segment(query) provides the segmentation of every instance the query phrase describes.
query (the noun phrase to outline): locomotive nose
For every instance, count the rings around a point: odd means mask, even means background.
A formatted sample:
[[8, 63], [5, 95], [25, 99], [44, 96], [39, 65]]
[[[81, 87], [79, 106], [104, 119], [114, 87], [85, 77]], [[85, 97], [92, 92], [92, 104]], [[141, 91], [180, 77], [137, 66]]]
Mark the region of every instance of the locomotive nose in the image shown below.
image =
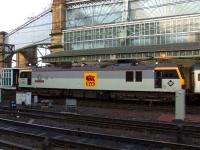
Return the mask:
[[184, 79], [180, 79], [181, 84], [181, 88], [184, 89], [186, 88], [185, 81]]

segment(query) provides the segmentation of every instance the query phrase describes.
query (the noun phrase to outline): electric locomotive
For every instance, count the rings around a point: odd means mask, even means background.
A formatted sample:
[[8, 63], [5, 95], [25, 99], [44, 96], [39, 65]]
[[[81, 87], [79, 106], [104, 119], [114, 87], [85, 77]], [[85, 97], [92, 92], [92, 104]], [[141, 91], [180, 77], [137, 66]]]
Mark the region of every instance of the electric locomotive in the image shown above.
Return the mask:
[[103, 67], [98, 65], [96, 66], [73, 67], [71, 68], [44, 68], [22, 69], [20, 70], [19, 83], [19, 87], [21, 91], [28, 91], [33, 93], [33, 95], [42, 95], [70, 97], [81, 98], [110, 99], [131, 100], [156, 100], [167, 101], [174, 100], [174, 94], [185, 87], [185, 82], [181, 73], [180, 69], [175, 65], [160, 65], [150, 66], [126, 64], [116, 64], [114, 65], [105, 66]]

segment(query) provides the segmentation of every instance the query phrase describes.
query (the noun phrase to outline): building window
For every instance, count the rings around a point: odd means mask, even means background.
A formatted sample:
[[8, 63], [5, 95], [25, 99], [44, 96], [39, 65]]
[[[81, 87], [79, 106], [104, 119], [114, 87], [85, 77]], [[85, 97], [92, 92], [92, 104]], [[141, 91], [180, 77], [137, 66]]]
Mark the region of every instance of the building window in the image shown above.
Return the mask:
[[142, 71], [136, 71], [136, 82], [142, 82]]
[[133, 72], [131, 71], [127, 71], [126, 74], [126, 82], [133, 82], [134, 76]]
[[200, 74], [198, 74], [198, 81], [200, 81]]

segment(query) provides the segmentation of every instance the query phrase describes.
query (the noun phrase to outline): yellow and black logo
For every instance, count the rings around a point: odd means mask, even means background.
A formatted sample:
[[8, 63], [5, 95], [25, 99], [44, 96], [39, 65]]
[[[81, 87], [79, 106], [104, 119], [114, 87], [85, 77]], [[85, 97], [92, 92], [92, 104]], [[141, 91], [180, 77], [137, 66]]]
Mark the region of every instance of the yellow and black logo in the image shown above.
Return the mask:
[[96, 88], [97, 84], [97, 73], [95, 72], [84, 72], [84, 88]]

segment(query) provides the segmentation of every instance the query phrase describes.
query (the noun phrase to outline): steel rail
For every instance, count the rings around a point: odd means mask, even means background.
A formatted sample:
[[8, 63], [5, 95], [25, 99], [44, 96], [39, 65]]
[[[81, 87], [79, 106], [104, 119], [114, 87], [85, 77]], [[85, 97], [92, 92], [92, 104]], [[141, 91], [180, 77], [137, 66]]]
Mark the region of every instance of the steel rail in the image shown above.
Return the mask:
[[[164, 132], [168, 134], [173, 134], [177, 135], [177, 138], [182, 135], [186, 135], [194, 137], [200, 138], [200, 125], [196, 124], [177, 123], [156, 122], [149, 121], [135, 120], [123, 120], [119, 119], [105, 118], [93, 116], [86, 115], [72, 114], [71, 113], [65, 114], [56, 112], [48, 111], [44, 111], [32, 109], [20, 109], [20, 111], [30, 112], [28, 113], [22, 113], [22, 115], [33, 116], [40, 118], [46, 117], [46, 118], [64, 121], [68, 121], [69, 120], [83, 123], [91, 125], [99, 126], [108, 128], [110, 127], [114, 128], [127, 129], [143, 129], [147, 130], [160, 132]], [[38, 112], [38, 115], [32, 113]], [[44, 115], [42, 117], [42, 114], [46, 114]]]
[[[200, 146], [189, 145], [183, 144], [174, 143], [161, 141], [157, 141], [141, 139], [133, 138], [129, 138], [121, 136], [119, 137], [111, 135], [102, 134], [94, 133], [89, 132], [72, 130], [54, 127], [26, 123], [18, 121], [16, 121], [5, 119], [0, 119], [0, 124], [4, 123], [6, 125], [13, 125], [16, 129], [16, 127], [20, 127], [22, 128], [26, 127], [26, 132], [28, 128], [31, 131], [36, 129], [42, 132], [47, 131], [45, 132], [49, 134], [54, 132], [57, 133], [57, 134], [49, 140], [53, 141], [55, 143], [59, 143], [66, 144], [67, 142], [73, 143], [77, 146], [78, 145], [93, 146], [93, 148], [95, 147], [99, 149], [119, 149], [123, 148], [118, 145], [123, 145], [124, 147], [128, 146], [129, 148], [139, 146], [152, 147], [156, 148], [160, 148], [160, 149], [168, 147], [169, 148], [179, 149], [190, 150], [200, 149]], [[68, 136], [73, 136], [77, 137], [73, 141], [68, 139], [68, 141], [62, 135], [64, 134]], [[94, 139], [100, 141], [102, 140], [108, 142], [107, 144], [98, 144], [96, 140], [94, 143]], [[12, 130], [10, 130], [10, 132], [15, 132]], [[93, 141], [91, 145], [91, 143], [92, 139]]]
[[0, 140], [0, 145], [1, 149], [2, 147], [6, 148], [10, 148], [16, 150], [36, 150], [36, 149], [26, 146], [18, 144], [15, 143], [2, 140]]
[[142, 129], [151, 130], [160, 131], [164, 132], [165, 130], [169, 135], [169, 133], [174, 134], [176, 134], [179, 128], [180, 127], [176, 125], [178, 124], [172, 123], [152, 122], [148, 121], [130, 120], [126, 120], [107, 118], [97, 117], [95, 116], [83, 115], [68, 113], [61, 113], [49, 111], [44, 111], [33, 109], [26, 109], [22, 108], [24, 109], [18, 109], [18, 111], [0, 110], [0, 112], [5, 113], [11, 113], [15, 114], [29, 117], [33, 117], [37, 118], [42, 119], [46, 118], [47, 119], [65, 121], [72, 121], [77, 122], [84, 123], [88, 125], [98, 126], [110, 128], [109, 127], [115, 128], [126, 129], [137, 129], [135, 128]]
[[50, 111], [44, 111], [33, 109], [22, 108], [17, 111], [9, 111], [8, 108], [4, 108], [4, 110], [0, 109], [0, 112], [5, 113], [12, 113], [29, 117], [33, 117], [41, 119], [45, 119], [44, 118], [53, 120], [64, 121], [72, 121], [77, 122], [84, 123], [88, 125], [99, 126], [101, 127], [123, 129], [142, 129], [161, 132], [164, 132], [168, 134], [180, 134], [184, 135], [184, 134], [195, 137], [200, 137], [200, 125], [196, 124], [191, 125], [182, 123], [180, 124], [175, 123], [157, 122], [146, 121], [136, 120], [125, 120], [108, 118], [96, 117], [97, 116], [81, 115], [77, 114], [65, 113], [66, 114]]
[[200, 125], [194, 125], [196, 124], [191, 125], [180, 123], [182, 124], [173, 123], [153, 122], [146, 121], [126, 120], [103, 118], [92, 116], [84, 116], [76, 114], [65, 114], [56, 112], [48, 111], [44, 111], [33, 109], [25, 109], [23, 108], [18, 111], [0, 110], [0, 112], [5, 113], [12, 113], [16, 115], [18, 115], [41, 119], [46, 119], [53, 120], [61, 122], [68, 122], [70, 121], [75, 122], [79, 124], [83, 124], [93, 126], [103, 127], [105, 128], [120, 129], [133, 130], [139, 129], [148, 131], [152, 132], [157, 132], [166, 134], [170, 134], [175, 136], [178, 143], [182, 143], [184, 138], [185, 137], [189, 137], [200, 138]]
[[[25, 132], [21, 131], [10, 130], [6, 128], [0, 128], [0, 133], [4, 133], [18, 136], [23, 137], [25, 137], [38, 140], [45, 141], [43, 140], [48, 139], [51, 143], [53, 145], [56, 147], [65, 147], [66, 145], [69, 146], [74, 146], [80, 148], [101, 150], [109, 150], [106, 148], [105, 147], [92, 144], [87, 144], [76, 141], [65, 140], [59, 139], [53, 137], [49, 138], [46, 136], [35, 134]], [[10, 148], [19, 148], [21, 150], [35, 150], [35, 149], [27, 147], [28, 146], [23, 146], [16, 144], [15, 144], [11, 142], [6, 142], [2, 141], [2, 145], [0, 140], [0, 145], [4, 146], [4, 145]], [[113, 150], [115, 150], [114, 148]], [[58, 143], [60, 144], [57, 144]], [[110, 150], [110, 147], [109, 149]], [[112, 150], [112, 147], [111, 149]]]

